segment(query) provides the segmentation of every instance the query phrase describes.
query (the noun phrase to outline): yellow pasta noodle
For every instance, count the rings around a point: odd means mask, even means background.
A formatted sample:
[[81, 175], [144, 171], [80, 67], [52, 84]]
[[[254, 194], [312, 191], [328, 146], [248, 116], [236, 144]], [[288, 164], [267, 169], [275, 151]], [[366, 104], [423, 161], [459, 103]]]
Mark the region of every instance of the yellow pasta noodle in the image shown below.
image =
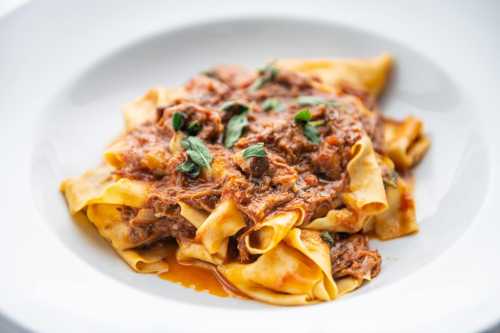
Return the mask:
[[227, 242], [228, 237], [232, 236], [246, 225], [243, 217], [232, 200], [225, 200], [217, 206], [215, 210], [212, 212], [198, 229], [196, 235], [195, 240], [203, 244], [210, 254], [216, 253], [220, 250], [221, 246]]
[[69, 205], [72, 214], [76, 213], [88, 205], [97, 203], [118, 204], [134, 207], [141, 207], [144, 203], [147, 196], [148, 186], [146, 182], [132, 180], [124, 178], [117, 180], [113, 178], [110, 167], [102, 166], [96, 169], [87, 171], [82, 176], [65, 180], [61, 185], [61, 190], [65, 195]]
[[281, 243], [270, 251], [260, 257], [253, 263], [248, 265], [235, 263], [219, 266], [219, 270], [224, 277], [243, 293], [255, 299], [273, 304], [290, 305], [297, 305], [313, 303], [323, 300], [332, 300], [335, 296], [334, 291], [325, 285], [325, 278], [322, 269], [313, 261], [296, 249]]
[[319, 298], [323, 300], [330, 300], [336, 297], [337, 293], [337, 288], [331, 274], [332, 271], [329, 252], [329, 248], [321, 238], [319, 233], [315, 231], [303, 230], [295, 228], [290, 231], [285, 240], [288, 245], [298, 250], [314, 262], [322, 270], [324, 277], [322, 283], [318, 283], [315, 288], [314, 294]]
[[252, 254], [262, 254], [268, 252], [273, 248], [283, 239], [284, 239], [293, 226], [300, 224], [304, 214], [302, 210], [298, 209], [296, 210], [280, 212], [270, 216], [261, 223], [257, 225], [245, 237], [245, 243], [248, 251]]
[[156, 246], [145, 250], [138, 249], [130, 250], [117, 250], [118, 253], [131, 268], [138, 272], [143, 273], [161, 273], [169, 270], [168, 262], [164, 261], [168, 254], [168, 248], [161, 246]]
[[336, 232], [341, 232], [354, 233], [360, 231], [364, 227], [367, 217], [359, 214], [357, 212], [344, 208], [340, 209], [334, 209], [329, 211], [325, 217], [318, 218], [312, 221], [312, 222], [305, 226], [305, 228], [313, 230], [322, 230]]
[[130, 130], [139, 126], [145, 123], [154, 121], [156, 117], [156, 113], [157, 107], [166, 105], [176, 99], [184, 95], [183, 89], [179, 88], [171, 88], [157, 87], [151, 89], [143, 96], [128, 104], [123, 107], [123, 112], [125, 120], [125, 124], [126, 130]]
[[136, 271], [146, 273], [155, 273], [164, 271], [168, 269], [168, 264], [163, 260], [167, 254], [167, 250], [161, 246], [157, 246], [147, 249], [131, 249], [141, 244], [131, 242], [129, 238], [130, 228], [127, 224], [122, 221], [121, 213], [122, 205], [106, 204], [92, 204], [87, 207], [87, 215], [89, 219], [96, 227], [101, 236], [108, 240], [119, 255]]
[[162, 273], [163, 278], [200, 290], [207, 290], [219, 295], [234, 293], [260, 301], [280, 305], [300, 305], [331, 301], [356, 289], [379, 274], [381, 266], [381, 255], [369, 246], [368, 233], [382, 239], [400, 237], [418, 230], [411, 187], [406, 180], [411, 177], [411, 168], [421, 160], [430, 145], [421, 121], [409, 116], [401, 122], [384, 117], [377, 106], [377, 98], [383, 90], [393, 64], [392, 56], [384, 54], [369, 59], [280, 59], [252, 72], [233, 66], [221, 65], [197, 75], [178, 88], [156, 87], [124, 106], [125, 129], [104, 151], [104, 164], [77, 177], [64, 180], [60, 186], [72, 214], [85, 215], [98, 232], [134, 271], [144, 273]]
[[418, 231], [418, 226], [416, 222], [414, 201], [409, 188], [405, 181], [401, 178], [397, 178], [396, 186], [387, 186], [387, 195], [389, 204], [389, 208], [384, 212], [378, 215], [374, 216], [374, 231], [377, 236], [382, 239], [390, 239], [403, 236]]
[[201, 244], [194, 242], [186, 240], [179, 241], [179, 247], [176, 253], [176, 257], [178, 262], [188, 262], [194, 260], [198, 260], [216, 265], [222, 264], [226, 256], [227, 246], [227, 240], [220, 246], [218, 253], [209, 253], [207, 249]]
[[430, 141], [423, 132], [423, 125], [421, 121], [413, 117], [407, 117], [401, 122], [392, 121], [386, 120], [384, 126], [384, 138], [387, 149], [387, 154], [394, 162], [399, 169], [407, 169], [413, 166], [421, 160], [428, 149], [430, 145]]
[[352, 148], [352, 158], [348, 164], [347, 168], [350, 178], [349, 188], [350, 192], [344, 195], [344, 199], [347, 205], [356, 211], [364, 215], [372, 215], [377, 214], [387, 209], [387, 201], [382, 179], [381, 174], [381, 170], [377, 162], [376, 156], [372, 146], [371, 140], [367, 136], [363, 136]]
[[323, 82], [329, 85], [338, 87], [343, 84], [347, 84], [352, 87], [364, 91], [368, 92], [374, 96], [378, 96], [384, 87], [389, 73], [393, 63], [392, 57], [386, 53], [381, 56], [369, 59], [339, 59], [335, 60], [327, 59], [308, 60], [298, 59], [282, 59], [277, 61], [277, 66], [309, 75], [319, 76]]
[[178, 203], [181, 209], [180, 214], [185, 218], [192, 224], [197, 228], [199, 228], [207, 218], [209, 216], [206, 213], [196, 209], [185, 203], [181, 201], [178, 202]]

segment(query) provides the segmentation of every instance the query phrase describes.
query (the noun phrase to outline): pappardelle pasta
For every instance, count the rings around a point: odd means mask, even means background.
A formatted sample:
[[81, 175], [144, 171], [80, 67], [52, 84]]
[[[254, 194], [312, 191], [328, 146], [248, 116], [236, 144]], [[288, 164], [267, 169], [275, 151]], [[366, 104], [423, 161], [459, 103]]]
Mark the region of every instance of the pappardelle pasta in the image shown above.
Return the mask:
[[179, 267], [191, 265], [211, 271], [225, 288], [247, 298], [278, 305], [300, 305], [332, 300], [356, 289], [379, 274], [381, 267], [381, 255], [368, 246], [368, 235], [385, 240], [411, 234], [418, 230], [410, 177], [411, 169], [422, 159], [430, 144], [420, 120], [410, 116], [400, 121], [381, 115], [376, 101], [383, 90], [394, 61], [388, 54], [374, 58], [329, 60], [279, 59], [254, 72], [234, 65], [217, 66], [196, 76], [179, 88], [155, 88], [124, 107], [125, 130], [105, 151], [102, 165], [77, 177], [64, 180], [61, 185], [71, 213], [83, 212], [98, 231], [133, 270], [143, 273], [164, 273], [172, 269], [172, 261]]

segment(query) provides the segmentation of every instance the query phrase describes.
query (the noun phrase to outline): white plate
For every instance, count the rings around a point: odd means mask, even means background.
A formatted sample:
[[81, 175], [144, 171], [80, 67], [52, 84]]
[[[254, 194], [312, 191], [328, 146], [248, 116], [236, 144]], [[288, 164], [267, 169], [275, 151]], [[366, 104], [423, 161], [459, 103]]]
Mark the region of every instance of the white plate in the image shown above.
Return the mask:
[[[500, 247], [497, 208], [500, 195], [499, 110], [496, 100], [500, 83], [500, 42], [496, 25], [500, 17], [500, 6], [494, 2], [478, 4], [467, 2], [397, 4], [393, 2], [288, 2], [151, 2], [144, 5], [136, 1], [31, 3], [0, 21], [0, 166], [2, 222], [0, 245], [2, 256], [0, 312], [24, 327], [43, 332], [176, 331], [227, 331], [252, 332], [276, 329], [291, 332], [322, 331], [406, 331], [437, 331], [470, 332], [487, 328], [500, 318]], [[218, 298], [174, 285], [156, 277], [132, 273], [90, 226], [72, 221], [57, 187], [62, 178], [78, 174], [97, 163], [104, 146], [121, 130], [120, 106], [154, 85], [178, 85], [195, 73], [217, 63], [237, 63], [255, 66], [278, 57], [343, 57], [372, 56], [384, 51], [395, 54], [397, 69], [382, 105], [386, 113], [399, 117], [412, 113], [423, 118], [433, 141], [432, 150], [416, 171], [418, 219], [422, 230], [418, 235], [389, 242], [373, 242], [384, 257], [382, 275], [356, 292], [336, 302], [293, 308], [274, 307], [235, 299]]]

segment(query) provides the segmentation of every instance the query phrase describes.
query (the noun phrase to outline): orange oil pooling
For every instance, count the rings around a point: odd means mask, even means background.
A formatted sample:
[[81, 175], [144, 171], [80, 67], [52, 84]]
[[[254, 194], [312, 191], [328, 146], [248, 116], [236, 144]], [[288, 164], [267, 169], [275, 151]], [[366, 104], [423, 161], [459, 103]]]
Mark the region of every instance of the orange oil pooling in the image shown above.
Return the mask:
[[175, 251], [178, 247], [174, 244], [168, 244], [170, 250], [167, 258], [169, 270], [159, 275], [161, 278], [181, 285], [188, 288], [191, 288], [197, 291], [205, 291], [213, 295], [224, 297], [229, 297], [232, 293], [228, 292], [220, 281], [214, 268], [212, 269], [200, 267], [189, 264], [180, 264], [175, 257]]

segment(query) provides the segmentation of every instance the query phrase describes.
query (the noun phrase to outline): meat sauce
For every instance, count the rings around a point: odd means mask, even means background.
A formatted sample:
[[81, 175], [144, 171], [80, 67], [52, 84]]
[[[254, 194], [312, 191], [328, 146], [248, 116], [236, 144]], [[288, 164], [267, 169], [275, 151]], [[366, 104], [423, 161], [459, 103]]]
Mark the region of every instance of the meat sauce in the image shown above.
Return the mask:
[[168, 271], [161, 274], [161, 278], [201, 292], [207, 292], [213, 295], [221, 297], [227, 297], [236, 294], [216, 271], [215, 268], [208, 268], [201, 267], [191, 264], [182, 264], [177, 261], [175, 257], [175, 252], [178, 246], [174, 243], [167, 244], [169, 251], [167, 261], [169, 265]]
[[[235, 247], [228, 249], [236, 261], [247, 262], [251, 259], [239, 245], [238, 237], [273, 211], [299, 205], [305, 208], [305, 223], [324, 215], [330, 210], [342, 206], [341, 195], [348, 183], [347, 164], [351, 157], [351, 146], [364, 135], [368, 135], [379, 153], [383, 151], [383, 124], [377, 112], [363, 112], [355, 101], [364, 100], [368, 107], [373, 108], [373, 100], [361, 92], [353, 92], [346, 87], [338, 95], [317, 89], [317, 80], [291, 72], [267, 68], [255, 74], [234, 66], [220, 66], [194, 78], [184, 85], [187, 95], [157, 109], [157, 121], [146, 123], [124, 134], [124, 164], [115, 172], [118, 176], [151, 182], [152, 190], [145, 206], [126, 219], [132, 228], [133, 241], [142, 246], [167, 239], [193, 238], [196, 232], [193, 226], [181, 216], [178, 202], [182, 201], [208, 214], [224, 198], [231, 198], [245, 217], [248, 226], [229, 242]], [[175, 245], [171, 245], [172, 253], [168, 259], [170, 270], [161, 277], [198, 290], [224, 297], [233, 293], [215, 271], [196, 266], [177, 263], [174, 256]], [[380, 255], [369, 253], [366, 241], [352, 238], [353, 244], [344, 255], [334, 255], [337, 261], [352, 261], [343, 265], [345, 274], [356, 276], [379, 273]], [[202, 141], [212, 158], [211, 168], [199, 169], [185, 149], [173, 154], [171, 145], [176, 135], [181, 132]], [[263, 144], [265, 157], [241, 158], [245, 149], [258, 143]], [[358, 250], [370, 258], [370, 272], [356, 272], [357, 266], [366, 269], [366, 264], [358, 265]], [[242, 125], [233, 142], [228, 146], [228, 132], [238, 119]], [[299, 113], [306, 113], [303, 119], [297, 117]], [[351, 240], [341, 240], [347, 244]]]

